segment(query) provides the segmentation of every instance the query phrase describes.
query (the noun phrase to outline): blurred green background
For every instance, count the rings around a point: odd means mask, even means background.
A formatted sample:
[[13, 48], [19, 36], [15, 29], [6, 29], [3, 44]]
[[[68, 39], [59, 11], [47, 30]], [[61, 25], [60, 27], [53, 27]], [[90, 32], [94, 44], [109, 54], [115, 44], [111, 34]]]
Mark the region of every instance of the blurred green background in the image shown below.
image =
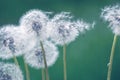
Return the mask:
[[[96, 24], [94, 29], [91, 30], [86, 32], [85, 34], [81, 34], [76, 40], [67, 46], [67, 64], [68, 80], [106, 80], [107, 74], [107, 64], [109, 60], [110, 50], [111, 52], [111, 47], [113, 39], [113, 35], [110, 29], [108, 29], [108, 23], [105, 22], [101, 19], [100, 18], [101, 9], [108, 5], [114, 5], [118, 3], [120, 3], [120, 0], [0, 0], [0, 26], [2, 26], [8, 24], [14, 24], [18, 25], [20, 17], [27, 11], [31, 9], [38, 9], [46, 11], [54, 12], [56, 15], [56, 13], [60, 13], [62, 11], [68, 11], [72, 13], [77, 19], [83, 19], [84, 21], [92, 23], [94, 21], [96, 21], [97, 24]], [[55, 64], [51, 67], [49, 67], [50, 80], [63, 80], [63, 67], [62, 51], [62, 47], [59, 46], [59, 57]], [[118, 38], [116, 47], [115, 52], [114, 61], [113, 65], [112, 76], [111, 80], [120, 80], [120, 38]], [[30, 70], [31, 80], [41, 80], [41, 70], [37, 70], [33, 68], [29, 67]], [[25, 76], [25, 72], [23, 63], [23, 59], [20, 57], [18, 57], [24, 76]], [[14, 61], [10, 60], [11, 61], [13, 62]], [[8, 62], [10, 62], [9, 61], [5, 61]]]

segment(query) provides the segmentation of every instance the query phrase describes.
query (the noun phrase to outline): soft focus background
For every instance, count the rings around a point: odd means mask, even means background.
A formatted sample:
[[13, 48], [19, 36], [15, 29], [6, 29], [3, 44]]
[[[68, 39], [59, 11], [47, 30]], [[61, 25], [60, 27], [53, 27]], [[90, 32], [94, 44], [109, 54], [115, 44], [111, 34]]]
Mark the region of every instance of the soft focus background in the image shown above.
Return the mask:
[[[101, 19], [100, 17], [101, 9], [108, 5], [114, 5], [120, 3], [120, 0], [0, 0], [0, 26], [2, 26], [8, 24], [13, 24], [18, 25], [20, 17], [27, 11], [31, 9], [41, 9], [39, 10], [54, 12], [54, 14], [59, 13], [62, 11], [68, 11], [72, 13], [75, 17], [75, 19], [83, 19], [84, 21], [92, 23], [94, 20], [97, 24], [96, 23], [95, 28], [91, 30], [86, 32], [85, 34], [81, 34], [76, 40], [67, 46], [67, 64], [68, 80], [106, 80], [107, 74], [107, 64], [109, 60], [110, 50], [111, 52], [111, 47], [113, 39], [113, 35], [110, 29], [107, 28], [108, 24]], [[62, 47], [59, 46], [59, 57], [55, 64], [51, 67], [49, 67], [50, 80], [63, 80], [63, 66], [62, 51]], [[115, 52], [114, 61], [113, 65], [112, 78], [111, 80], [120, 80], [120, 38], [118, 38], [116, 47]], [[41, 80], [41, 70], [37, 70], [33, 68], [29, 67], [30, 70], [31, 80]], [[23, 59], [20, 57], [18, 57], [24, 76], [25, 76], [25, 72], [23, 63]], [[8, 61], [10, 60], [6, 61], [4, 62], [10, 62]], [[10, 61], [12, 61], [13, 62], [12, 58]]]

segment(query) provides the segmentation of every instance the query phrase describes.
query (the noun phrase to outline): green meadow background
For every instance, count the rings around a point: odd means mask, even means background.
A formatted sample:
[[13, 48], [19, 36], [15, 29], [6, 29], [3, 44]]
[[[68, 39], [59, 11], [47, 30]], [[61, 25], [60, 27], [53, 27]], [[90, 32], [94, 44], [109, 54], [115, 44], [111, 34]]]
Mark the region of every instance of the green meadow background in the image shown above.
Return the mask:
[[[72, 13], [73, 16], [74, 14], [75, 19], [82, 19], [87, 22], [92, 23], [94, 20], [96, 23], [95, 28], [89, 31], [88, 31], [84, 34], [82, 34], [78, 37], [77, 37], [75, 41], [71, 43], [67, 46], [67, 70], [68, 80], [106, 80], [107, 74], [107, 65], [109, 61], [109, 57], [111, 49], [112, 42], [113, 40], [113, 36], [114, 36], [111, 31], [107, 26], [108, 26], [108, 23], [104, 22], [100, 17], [101, 9], [105, 7], [103, 6], [119, 4], [120, 2], [120, 0], [0, 0], [0, 24], [1, 28], [3, 25], [10, 24], [20, 25], [19, 24], [19, 20], [22, 15], [27, 11], [31, 9], [41, 9], [39, 10], [54, 12], [54, 14], [59, 13], [62, 11], [68, 11]], [[60, 46], [58, 46], [59, 52], [59, 57], [55, 64], [51, 67], [49, 67], [50, 80], [63, 80], [63, 70], [62, 47]], [[118, 36], [114, 59], [113, 65], [112, 76], [111, 80], [120, 80], [120, 39]], [[32, 68], [29, 66], [31, 80], [41, 80], [41, 71], [39, 68], [39, 70]], [[21, 66], [21, 68], [25, 78], [25, 71], [24, 67], [23, 58], [22, 57], [18, 57], [19, 62]], [[4, 62], [13, 62], [12, 58], [11, 60], [4, 60]]]

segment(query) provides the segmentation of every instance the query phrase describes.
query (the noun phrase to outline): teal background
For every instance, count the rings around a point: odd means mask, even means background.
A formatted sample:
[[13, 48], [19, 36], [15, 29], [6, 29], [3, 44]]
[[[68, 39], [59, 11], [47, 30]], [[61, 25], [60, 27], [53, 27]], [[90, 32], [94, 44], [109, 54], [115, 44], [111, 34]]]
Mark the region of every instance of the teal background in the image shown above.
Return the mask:
[[[31, 9], [38, 9], [46, 11], [54, 12], [56, 15], [56, 13], [60, 13], [62, 11], [69, 11], [78, 19], [83, 19], [84, 21], [92, 23], [94, 20], [96, 23], [95, 28], [91, 30], [86, 32], [85, 34], [81, 34], [74, 42], [70, 43], [67, 47], [67, 70], [68, 80], [106, 80], [107, 74], [107, 64], [109, 60], [109, 56], [110, 54], [113, 37], [114, 36], [111, 30], [107, 27], [108, 25], [108, 23], [104, 22], [100, 17], [101, 9], [108, 5], [114, 5], [120, 2], [119, 0], [0, 0], [0, 26], [2, 26], [8, 24], [14, 24], [18, 25], [20, 17], [27, 11]], [[63, 80], [63, 74], [62, 51], [62, 47], [59, 46], [59, 57], [55, 64], [51, 67], [49, 67], [50, 80]], [[112, 75], [111, 80], [120, 80], [120, 39], [119, 36], [117, 42], [116, 46], [114, 59], [113, 66]], [[31, 78], [31, 80], [41, 80], [41, 70], [37, 70], [33, 68], [29, 67]], [[18, 57], [24, 76], [25, 76], [25, 73], [23, 61], [22, 57]], [[5, 61], [6, 62], [13, 62], [12, 58], [11, 60]]]

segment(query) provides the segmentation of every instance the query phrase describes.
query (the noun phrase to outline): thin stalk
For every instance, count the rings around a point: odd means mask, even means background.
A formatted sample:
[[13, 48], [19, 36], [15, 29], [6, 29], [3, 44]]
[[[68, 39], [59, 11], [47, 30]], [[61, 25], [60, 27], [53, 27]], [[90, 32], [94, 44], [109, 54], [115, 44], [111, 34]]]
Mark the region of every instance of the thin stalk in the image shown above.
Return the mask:
[[117, 42], [117, 35], [114, 35], [114, 38], [111, 50], [110, 61], [109, 59], [108, 71], [107, 80], [110, 80], [111, 78], [111, 74], [113, 61], [114, 54], [116, 42]]
[[17, 59], [15, 55], [13, 53], [13, 57], [15, 64], [19, 67], [20, 67]]
[[41, 40], [40, 43], [42, 49], [44, 62], [45, 67], [46, 79], [47, 80], [49, 80], [49, 76], [47, 64], [45, 53], [45, 51]]
[[25, 62], [24, 60], [24, 64], [26, 73], [26, 80], [30, 80], [30, 75], [29, 71], [28, 66]]
[[43, 68], [41, 72], [42, 72], [42, 80], [45, 80], [45, 73]]
[[67, 80], [67, 75], [66, 62], [66, 44], [64, 44], [63, 49], [63, 61], [64, 73], [64, 80]]

